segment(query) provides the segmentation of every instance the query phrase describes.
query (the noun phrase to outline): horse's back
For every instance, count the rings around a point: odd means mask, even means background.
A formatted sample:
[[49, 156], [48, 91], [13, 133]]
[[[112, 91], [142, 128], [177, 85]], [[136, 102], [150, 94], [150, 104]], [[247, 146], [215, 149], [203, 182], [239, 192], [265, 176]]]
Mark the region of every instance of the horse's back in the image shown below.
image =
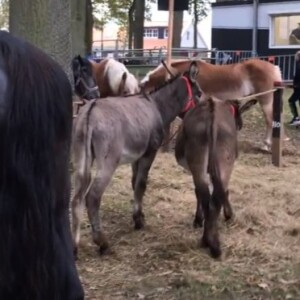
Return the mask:
[[162, 121], [158, 111], [154, 103], [152, 103], [143, 98], [139, 95], [134, 96], [125, 97], [111, 97], [98, 99], [94, 108], [91, 110], [90, 121], [98, 131], [107, 131], [122, 132], [126, 131], [128, 135], [136, 133], [137, 135], [141, 132], [151, 132], [157, 125], [162, 126]]

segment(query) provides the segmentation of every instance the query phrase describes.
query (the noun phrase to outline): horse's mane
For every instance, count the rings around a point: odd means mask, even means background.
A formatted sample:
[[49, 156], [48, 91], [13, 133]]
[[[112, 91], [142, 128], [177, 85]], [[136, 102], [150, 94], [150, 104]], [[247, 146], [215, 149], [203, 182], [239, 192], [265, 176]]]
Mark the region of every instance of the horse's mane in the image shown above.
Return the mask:
[[160, 90], [166, 86], [170, 84], [176, 80], [183, 75], [180, 73], [179, 73], [169, 79], [165, 81], [165, 82], [158, 86], [153, 90], [149, 92], [150, 95], [154, 93], [155, 93]]
[[[57, 261], [57, 252], [61, 246], [55, 234], [56, 226], [67, 226], [67, 224], [55, 224], [54, 217], [55, 202], [60, 195], [55, 191], [57, 163], [55, 159], [55, 151], [65, 145], [66, 154], [69, 150], [69, 145], [65, 142], [71, 139], [72, 113], [72, 93], [70, 84], [65, 74], [56, 62], [46, 55], [42, 51], [23, 40], [19, 39], [4, 31], [0, 31], [0, 68], [7, 77], [7, 86], [5, 94], [0, 99], [0, 105], [4, 108], [0, 118], [0, 137], [1, 143], [0, 154], [0, 234], [2, 241], [0, 249], [0, 299], [58, 299], [58, 288], [61, 283], [63, 275], [57, 273], [54, 262]], [[62, 190], [67, 198], [68, 191]]]

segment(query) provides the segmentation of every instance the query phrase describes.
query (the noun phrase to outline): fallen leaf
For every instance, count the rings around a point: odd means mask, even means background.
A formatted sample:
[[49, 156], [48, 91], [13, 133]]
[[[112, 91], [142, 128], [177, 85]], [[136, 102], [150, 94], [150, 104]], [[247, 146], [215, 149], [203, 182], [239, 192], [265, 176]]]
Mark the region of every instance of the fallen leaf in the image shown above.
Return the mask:
[[141, 294], [142, 293], [137, 293], [138, 300], [139, 299], [145, 299], [145, 295]]
[[264, 283], [260, 283], [257, 285], [263, 289], [269, 289], [269, 288], [268, 284]]

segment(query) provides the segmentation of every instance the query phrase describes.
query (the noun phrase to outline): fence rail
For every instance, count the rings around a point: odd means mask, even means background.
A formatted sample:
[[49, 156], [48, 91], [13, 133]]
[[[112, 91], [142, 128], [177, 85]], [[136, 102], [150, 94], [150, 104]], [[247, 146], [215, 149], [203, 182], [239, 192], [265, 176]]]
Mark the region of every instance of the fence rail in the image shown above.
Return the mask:
[[[175, 48], [172, 51], [172, 57], [175, 58], [204, 59], [214, 64], [228, 64], [240, 62], [254, 57], [271, 62], [280, 67], [282, 74], [284, 80], [292, 80], [295, 70], [295, 61], [294, 54], [284, 55], [260, 56], [255, 52], [251, 51], [244, 51], [222, 50], [214, 49], [208, 50], [202, 49], [180, 48], [181, 49]], [[143, 76], [150, 70], [156, 67], [160, 63], [162, 59], [166, 59], [167, 52], [165, 47], [149, 49], [138, 49], [126, 50], [118, 49], [106, 50], [97, 55], [90, 56], [90, 58], [98, 62], [107, 57], [112, 57], [125, 64], [130, 71], [138, 77]]]
[[256, 58], [264, 60], [279, 66], [282, 72], [283, 80], [292, 80], [295, 70], [295, 54], [281, 55], [259, 56], [258, 54], [251, 51], [216, 51], [214, 58], [216, 64], [227, 64], [234, 63], [246, 60], [252, 58]]

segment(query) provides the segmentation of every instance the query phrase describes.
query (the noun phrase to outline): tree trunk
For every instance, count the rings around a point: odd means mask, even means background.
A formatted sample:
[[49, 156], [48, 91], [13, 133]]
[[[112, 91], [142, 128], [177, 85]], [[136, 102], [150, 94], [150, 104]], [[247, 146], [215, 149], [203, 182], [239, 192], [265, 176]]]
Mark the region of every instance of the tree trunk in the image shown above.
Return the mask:
[[[135, 9], [135, 13], [134, 32], [134, 48], [137, 49], [143, 49], [144, 31], [144, 25], [145, 5], [145, 0], [138, 0], [140, 1], [136, 1]], [[142, 52], [138, 52], [137, 54], [142, 56]]]
[[135, 0], [134, 0], [131, 6], [130, 7], [128, 14], [128, 45], [128, 49], [132, 50], [133, 38], [134, 32], [133, 34], [134, 26], [134, 18], [135, 6], [137, 1]]
[[194, 48], [197, 49], [198, 45], [197, 46], [198, 36], [198, 17], [197, 4], [197, 0], [193, 0], [193, 4], [194, 8], [193, 6], [194, 18], [194, 22], [193, 26], [194, 24], [193, 36], [193, 40]]
[[85, 1], [79, 0], [73, 0], [72, 2], [71, 0], [72, 28], [72, 57], [73, 57], [78, 54], [83, 55], [87, 52], [86, 47], [84, 41], [85, 41], [86, 27], [86, 5]]
[[174, 11], [173, 31], [173, 37], [172, 44], [172, 48], [180, 48], [181, 42], [181, 35], [183, 23], [183, 11]]
[[10, 12], [9, 19], [10, 31], [11, 33], [28, 41], [42, 49], [57, 61], [61, 65], [71, 81], [72, 76], [71, 71], [70, 64], [72, 53], [71, 22], [71, 0], [28, 0], [24, 1], [16, 0], [10, 0]]
[[85, 36], [85, 52], [88, 53], [92, 53], [93, 39], [93, 28], [94, 24], [93, 15], [93, 9], [92, 2], [91, 0], [87, 0], [85, 1], [86, 7], [86, 17]]

